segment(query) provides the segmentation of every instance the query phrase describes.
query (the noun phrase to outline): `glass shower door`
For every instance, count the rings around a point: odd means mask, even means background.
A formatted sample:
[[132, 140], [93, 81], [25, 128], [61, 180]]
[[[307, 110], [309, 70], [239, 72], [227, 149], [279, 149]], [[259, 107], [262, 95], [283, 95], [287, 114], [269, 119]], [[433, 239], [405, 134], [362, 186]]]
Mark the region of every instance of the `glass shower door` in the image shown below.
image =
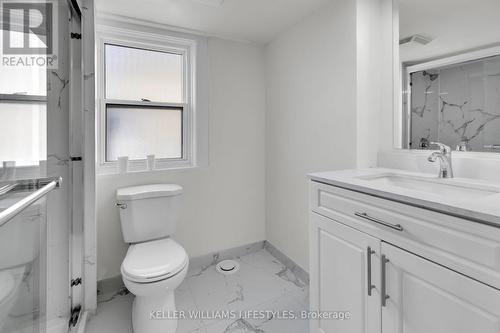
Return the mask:
[[[24, 182], [9, 183], [0, 187], [0, 194], [2, 188], [10, 190], [0, 196], [0, 333], [32, 333], [45, 332], [46, 302], [46, 255], [47, 247], [45, 229], [46, 231], [46, 197], [39, 191], [47, 191], [47, 185]], [[36, 187], [42, 187], [38, 190], [29, 190]]]
[[[0, 227], [0, 333], [30, 333], [67, 331], [70, 317], [79, 304], [80, 295], [72, 300], [72, 290], [81, 288], [81, 282], [72, 287], [73, 273], [81, 264], [81, 256], [74, 249], [81, 245], [81, 210], [77, 210], [83, 187], [73, 187], [73, 179], [82, 180], [82, 159], [75, 148], [81, 143], [81, 131], [77, 130], [82, 123], [77, 120], [83, 115], [78, 98], [81, 93], [76, 82], [81, 71], [77, 64], [82, 60], [71, 58], [80, 51], [73, 46], [74, 51], [70, 50], [70, 44], [78, 39], [78, 31], [73, 29], [81, 23], [75, 17], [71, 2], [64, 0], [32, 0], [28, 1], [0, 0], [0, 129], [0, 215], [15, 204], [20, 202], [60, 177], [64, 180], [61, 186], [33, 202], [20, 213]], [[73, 222], [77, 216], [80, 223], [76, 228]], [[38, 52], [46, 46], [46, 51]]]

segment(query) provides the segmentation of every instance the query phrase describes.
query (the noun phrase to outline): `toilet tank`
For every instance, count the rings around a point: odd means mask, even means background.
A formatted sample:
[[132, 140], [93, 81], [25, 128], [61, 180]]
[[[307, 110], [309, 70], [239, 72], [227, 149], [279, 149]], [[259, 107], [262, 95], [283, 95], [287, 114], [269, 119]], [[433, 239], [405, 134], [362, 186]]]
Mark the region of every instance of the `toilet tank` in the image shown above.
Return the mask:
[[119, 211], [123, 237], [125, 242], [130, 243], [137, 243], [167, 237], [174, 233], [176, 228], [176, 224], [178, 220], [180, 207], [180, 195], [182, 192], [182, 186], [171, 184], [152, 184], [118, 189], [116, 193], [117, 204]]

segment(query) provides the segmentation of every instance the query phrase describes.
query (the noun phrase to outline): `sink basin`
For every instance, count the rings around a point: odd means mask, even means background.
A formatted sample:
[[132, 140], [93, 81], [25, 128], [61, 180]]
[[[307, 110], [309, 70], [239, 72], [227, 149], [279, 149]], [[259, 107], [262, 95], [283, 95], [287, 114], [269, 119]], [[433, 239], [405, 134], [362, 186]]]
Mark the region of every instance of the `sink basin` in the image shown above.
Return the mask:
[[368, 182], [371, 186], [388, 186], [423, 192], [434, 195], [442, 196], [451, 199], [471, 200], [478, 199], [493, 195], [500, 193], [500, 188], [496, 188], [492, 187], [475, 184], [453, 179], [444, 179], [414, 176], [399, 174], [381, 174], [375, 175], [358, 177], [358, 179]]

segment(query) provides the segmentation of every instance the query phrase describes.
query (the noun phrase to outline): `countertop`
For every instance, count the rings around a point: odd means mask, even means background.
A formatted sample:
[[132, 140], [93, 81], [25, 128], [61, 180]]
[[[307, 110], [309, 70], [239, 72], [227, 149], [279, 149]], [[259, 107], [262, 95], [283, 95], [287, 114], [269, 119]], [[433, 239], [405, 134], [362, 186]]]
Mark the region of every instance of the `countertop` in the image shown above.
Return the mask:
[[[439, 212], [495, 226], [500, 228], [500, 183], [496, 183], [482, 180], [462, 178], [444, 179], [438, 179], [436, 175], [411, 172], [395, 169], [373, 168], [369, 169], [355, 169], [308, 174], [309, 178], [314, 181], [366, 194]], [[425, 181], [463, 188], [464, 185], [473, 187], [472, 191], [476, 190], [483, 191], [491, 191], [492, 194], [476, 198], [463, 198], [459, 196], [448, 196], [387, 184], [381, 184], [369, 180], [390, 175], [414, 178]]]

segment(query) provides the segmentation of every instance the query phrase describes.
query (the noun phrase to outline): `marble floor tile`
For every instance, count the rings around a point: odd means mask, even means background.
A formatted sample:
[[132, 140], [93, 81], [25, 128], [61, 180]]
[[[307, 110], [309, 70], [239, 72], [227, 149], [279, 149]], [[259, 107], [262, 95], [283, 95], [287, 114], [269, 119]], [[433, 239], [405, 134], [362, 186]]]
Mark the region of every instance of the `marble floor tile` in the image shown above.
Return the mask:
[[299, 291], [306, 287], [304, 284], [296, 279], [292, 272], [288, 270], [265, 250], [264, 250], [235, 259], [240, 263], [240, 269], [237, 273], [225, 276], [218, 273], [214, 266], [209, 267], [198, 275], [192, 276], [186, 279], [191, 290], [196, 304], [199, 310], [207, 311], [214, 310], [242, 310], [262, 303], [270, 299], [274, 299], [287, 293]]
[[86, 333], [133, 333], [132, 329], [131, 314], [132, 309], [133, 295], [130, 294], [126, 295], [119, 295], [107, 301], [102, 302], [98, 304], [97, 315], [90, 318], [86, 326]]
[[[191, 291], [188, 286], [186, 280], [175, 290], [175, 298], [177, 310], [181, 311], [185, 311], [187, 313], [190, 311], [196, 310], [196, 306], [193, 299]], [[205, 332], [200, 330], [203, 326], [203, 323], [201, 319], [191, 318], [187, 318], [185, 319], [180, 319], [178, 322], [178, 327], [177, 332], [187, 333], [188, 332]]]
[[[292, 312], [297, 315], [309, 308], [308, 299], [309, 291], [308, 286], [301, 281], [289, 270], [266, 250], [260, 251], [236, 258], [240, 265], [240, 269], [237, 273], [230, 275], [222, 275], [215, 270], [215, 263], [204, 267], [192, 268], [184, 282], [176, 290], [176, 299], [177, 309], [186, 313], [188, 318], [179, 320], [177, 333], [284, 333], [308, 333], [308, 321], [297, 319], [281, 319], [277, 314], [288, 313]], [[128, 294], [109, 297], [107, 302], [99, 303], [97, 316], [91, 318], [87, 325], [86, 333], [132, 333], [130, 317], [133, 295]], [[249, 311], [274, 311], [272, 317], [258, 318], [249, 315], [239, 319], [239, 314], [247, 314]], [[231, 319], [211, 318], [212, 311], [230, 311], [238, 317]], [[193, 318], [188, 315], [192, 313], [199, 314], [203, 311], [210, 318]]]
[[[218, 321], [212, 325], [206, 325], [206, 333], [278, 333], [282, 332], [291, 333], [307, 333], [309, 328], [309, 321], [301, 319], [301, 312], [308, 310], [308, 305], [300, 303], [297, 294], [287, 294], [251, 308], [248, 312], [243, 312], [243, 314], [248, 317], [229, 320]], [[252, 311], [259, 311], [259, 315], [255, 316]], [[261, 318], [260, 312], [263, 314]]]

